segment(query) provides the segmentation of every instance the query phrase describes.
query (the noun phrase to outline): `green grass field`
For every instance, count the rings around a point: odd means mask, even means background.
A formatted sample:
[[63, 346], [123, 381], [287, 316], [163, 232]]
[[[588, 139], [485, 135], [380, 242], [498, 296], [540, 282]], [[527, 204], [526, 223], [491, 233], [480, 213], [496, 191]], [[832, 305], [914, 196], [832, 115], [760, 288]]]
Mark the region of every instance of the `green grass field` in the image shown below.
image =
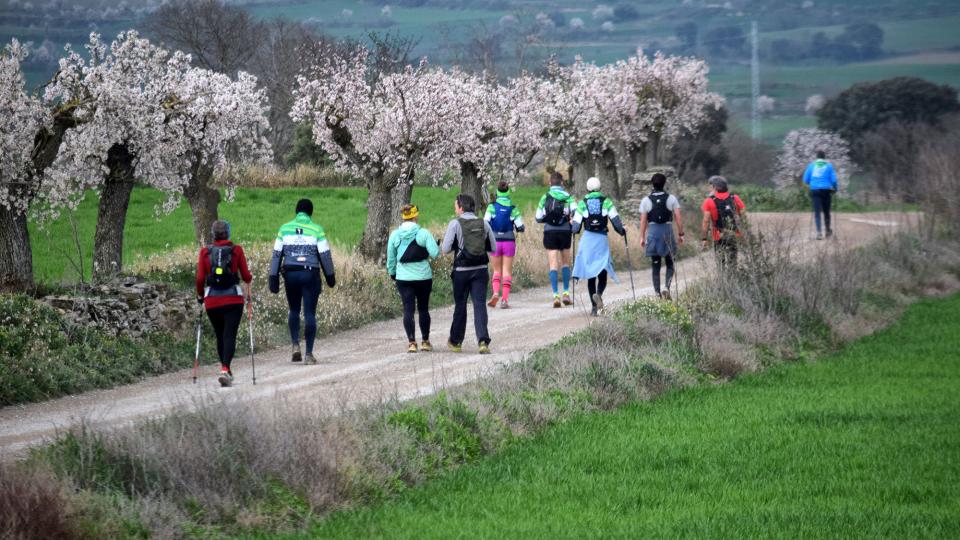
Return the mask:
[[331, 538], [381, 537], [398, 538], [607, 538], [611, 537], [810, 538], [876, 537], [895, 538], [954, 538], [960, 535], [960, 388], [960, 296], [916, 303], [895, 326], [857, 342], [835, 355], [816, 362], [782, 365], [718, 388], [703, 386], [676, 392], [654, 402], [637, 404], [613, 414], [585, 415], [473, 465], [466, 466], [408, 492], [391, 503], [334, 514], [304, 537]]
[[[222, 202], [219, 209], [221, 218], [231, 222], [234, 240], [240, 244], [273, 239], [280, 225], [293, 218], [293, 209], [298, 198], [307, 197], [315, 203], [314, 220], [322, 226], [332, 242], [342, 247], [353, 247], [360, 239], [366, 218], [366, 190], [358, 188], [285, 188], [281, 189], [238, 189], [234, 202]], [[136, 187], [131, 198], [124, 236], [124, 264], [130, 264], [138, 256], [145, 256], [194, 243], [193, 223], [189, 207], [185, 201], [172, 213], [158, 218], [155, 211], [165, 198], [159, 191]], [[34, 256], [34, 271], [40, 281], [77, 281], [78, 274], [70, 260], [78, 261], [76, 242], [69, 214], [41, 227], [33, 223], [30, 230]], [[442, 224], [453, 218], [453, 200], [457, 192], [438, 188], [416, 187], [411, 200], [421, 208], [422, 223], [427, 225]], [[89, 279], [98, 200], [91, 192], [72, 215], [84, 260], [85, 274]], [[520, 187], [514, 194], [514, 201], [520, 208], [530, 208], [538, 201], [543, 189], [536, 187]]]

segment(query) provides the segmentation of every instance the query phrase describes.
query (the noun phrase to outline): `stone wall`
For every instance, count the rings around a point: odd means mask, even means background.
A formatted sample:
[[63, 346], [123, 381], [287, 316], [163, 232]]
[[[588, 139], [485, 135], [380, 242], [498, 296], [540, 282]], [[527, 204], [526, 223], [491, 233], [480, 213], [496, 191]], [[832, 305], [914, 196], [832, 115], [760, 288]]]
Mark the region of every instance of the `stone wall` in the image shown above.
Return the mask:
[[149, 283], [130, 277], [123, 277], [103, 284], [86, 286], [69, 295], [53, 295], [44, 297], [41, 301], [60, 311], [69, 324], [95, 327], [113, 335], [136, 337], [148, 332], [161, 331], [183, 337], [190, 334], [190, 330], [200, 308], [197, 304], [192, 290], [172, 289], [167, 284]]
[[633, 182], [626, 192], [625, 197], [618, 207], [619, 212], [629, 218], [634, 218], [639, 219], [639, 207], [641, 200], [651, 192], [652, 187], [650, 183], [650, 179], [654, 173], [663, 173], [667, 178], [667, 182], [668, 190], [673, 189], [679, 192], [679, 186], [676, 185], [676, 172], [671, 166], [655, 166], [633, 175]]

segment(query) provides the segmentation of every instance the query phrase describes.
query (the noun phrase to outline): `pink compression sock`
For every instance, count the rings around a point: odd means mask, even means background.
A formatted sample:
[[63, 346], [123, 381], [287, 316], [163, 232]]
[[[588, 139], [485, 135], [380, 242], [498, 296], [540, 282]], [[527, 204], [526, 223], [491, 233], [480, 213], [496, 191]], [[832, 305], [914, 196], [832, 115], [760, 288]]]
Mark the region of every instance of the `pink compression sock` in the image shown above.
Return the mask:
[[504, 301], [507, 301], [509, 296], [512, 284], [512, 276], [504, 276], [502, 279], [502, 286], [503, 292], [502, 297]]
[[501, 272], [494, 272], [492, 280], [492, 287], [494, 295], [499, 295], [501, 286]]

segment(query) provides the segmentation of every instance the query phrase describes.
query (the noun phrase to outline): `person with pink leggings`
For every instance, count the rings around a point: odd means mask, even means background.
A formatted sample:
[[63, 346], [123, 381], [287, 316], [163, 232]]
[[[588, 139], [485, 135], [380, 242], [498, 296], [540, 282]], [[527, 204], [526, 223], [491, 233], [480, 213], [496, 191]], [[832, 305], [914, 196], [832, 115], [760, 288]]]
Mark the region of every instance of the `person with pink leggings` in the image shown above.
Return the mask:
[[487, 305], [496, 308], [498, 301], [503, 309], [509, 308], [509, 296], [512, 284], [512, 268], [513, 260], [516, 254], [516, 233], [521, 233], [525, 230], [521, 214], [509, 197], [510, 187], [506, 182], [500, 182], [497, 188], [497, 197], [494, 202], [488, 205], [485, 215], [485, 219], [491, 226], [497, 241], [495, 249], [490, 258], [493, 269], [492, 286], [493, 294]]

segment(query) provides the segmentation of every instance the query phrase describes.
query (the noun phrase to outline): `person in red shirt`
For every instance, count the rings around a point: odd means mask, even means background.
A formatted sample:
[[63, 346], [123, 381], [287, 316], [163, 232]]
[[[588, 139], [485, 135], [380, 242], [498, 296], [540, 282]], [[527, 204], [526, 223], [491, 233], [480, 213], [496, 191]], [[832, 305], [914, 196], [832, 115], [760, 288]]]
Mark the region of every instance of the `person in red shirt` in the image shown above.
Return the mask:
[[227, 222], [217, 220], [212, 226], [213, 244], [200, 250], [195, 283], [198, 303], [203, 304], [217, 338], [217, 350], [221, 365], [219, 381], [224, 386], [231, 386], [233, 379], [231, 363], [235, 352], [238, 330], [242, 318], [245, 299], [249, 303], [251, 296], [250, 284], [252, 279], [242, 247], [234, 244], [230, 240], [230, 227]]
[[703, 212], [702, 229], [702, 244], [705, 249], [708, 244], [708, 238], [712, 238], [719, 265], [724, 268], [731, 267], [736, 267], [737, 257], [737, 242], [741, 234], [739, 228], [746, 207], [738, 196], [729, 192], [726, 179], [721, 176], [712, 176], [709, 180], [712, 190], [710, 195], [704, 201], [701, 208]]

